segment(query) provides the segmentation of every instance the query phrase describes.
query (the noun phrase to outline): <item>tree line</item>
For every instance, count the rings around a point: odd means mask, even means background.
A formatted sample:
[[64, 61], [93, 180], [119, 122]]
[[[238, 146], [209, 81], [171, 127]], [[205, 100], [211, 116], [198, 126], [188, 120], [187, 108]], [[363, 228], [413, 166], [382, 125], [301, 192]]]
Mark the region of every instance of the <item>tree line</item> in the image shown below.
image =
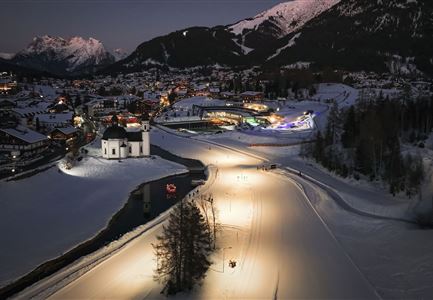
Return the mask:
[[401, 143], [410, 144], [423, 148], [425, 140], [432, 131], [433, 127], [433, 98], [422, 98], [412, 99], [403, 95], [401, 100], [391, 100], [381, 94], [376, 98], [365, 99], [362, 94], [356, 105], [345, 109], [339, 109], [337, 103], [333, 104], [329, 111], [327, 125], [323, 133], [317, 132], [314, 144], [306, 145], [302, 147], [302, 155], [311, 157], [328, 169], [343, 177], [353, 176], [357, 180], [363, 175], [370, 180], [381, 180], [387, 184], [390, 192], [394, 195], [403, 191], [410, 197], [419, 192], [424, 176], [422, 158], [418, 155], [402, 154]]

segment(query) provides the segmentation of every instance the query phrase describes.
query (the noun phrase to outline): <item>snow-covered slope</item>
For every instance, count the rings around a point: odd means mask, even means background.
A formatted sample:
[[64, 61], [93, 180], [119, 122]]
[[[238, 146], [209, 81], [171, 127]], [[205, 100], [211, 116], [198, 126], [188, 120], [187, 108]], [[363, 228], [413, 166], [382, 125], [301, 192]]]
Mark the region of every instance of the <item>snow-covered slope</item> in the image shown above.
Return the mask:
[[277, 65], [305, 61], [314, 62], [320, 66], [332, 66], [336, 68], [355, 70], [367, 70], [379, 72], [390, 72], [404, 75], [424, 73], [433, 74], [432, 37], [433, 1], [418, 0], [342, 0], [337, 4], [307, 23], [303, 27], [283, 38], [287, 42], [298, 32], [302, 33], [293, 46], [284, 48], [275, 56], [271, 60]]
[[95, 67], [109, 64], [114, 62], [114, 56], [107, 52], [102, 43], [94, 38], [85, 39], [81, 37], [74, 37], [67, 39], [60, 37], [54, 37], [46, 35], [39, 37], [35, 37], [28, 47], [16, 54], [12, 61], [19, 65], [34, 68], [55, 73], [79, 72], [85, 69], [91, 69]]
[[252, 18], [240, 21], [232, 25], [211, 27], [196, 27], [180, 30], [164, 36], [142, 43], [129, 57], [109, 69], [116, 71], [127, 69], [136, 71], [151, 62], [158, 64], [165, 64], [175, 67], [188, 67], [202, 65], [212, 65], [217, 64], [231, 66], [235, 65], [239, 66], [253, 64], [261, 64], [278, 49], [285, 46], [284, 42], [278, 41], [290, 33], [303, 27], [307, 22], [321, 14], [339, 2], [341, 0], [295, 0], [282, 3]]
[[263, 12], [252, 18], [243, 20], [230, 26], [229, 28], [234, 34], [239, 35], [251, 30], [259, 30], [265, 26], [270, 26], [274, 27], [274, 36], [280, 38], [302, 27], [307, 22], [341, 1], [339, 0], [295, 0], [278, 4], [272, 8]]
[[115, 48], [117, 49], [113, 49], [111, 53], [114, 57], [116, 62], [120, 60], [125, 59], [128, 55], [129, 53], [125, 50], [121, 48]]
[[9, 60], [13, 58], [15, 54], [13, 53], [1, 53], [0, 51], [0, 58], [4, 59]]

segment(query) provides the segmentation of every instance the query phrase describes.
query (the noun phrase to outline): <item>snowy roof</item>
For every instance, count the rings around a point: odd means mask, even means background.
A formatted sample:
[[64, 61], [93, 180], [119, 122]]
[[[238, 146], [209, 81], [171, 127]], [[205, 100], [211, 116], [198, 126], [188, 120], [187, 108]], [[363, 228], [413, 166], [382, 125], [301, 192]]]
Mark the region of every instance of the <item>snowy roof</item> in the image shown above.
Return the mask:
[[21, 116], [25, 116], [25, 117], [36, 114], [45, 113], [50, 103], [45, 102], [41, 101], [38, 99], [28, 99], [24, 100], [20, 100], [16, 102], [17, 106], [17, 107], [12, 110], [12, 111]]
[[72, 120], [73, 114], [72, 112], [69, 112], [65, 113], [59, 113], [45, 114], [41, 114], [37, 116], [40, 122], [47, 123], [64, 123], [69, 121]]
[[28, 143], [36, 143], [42, 141], [47, 140], [47, 137], [44, 135], [30, 129], [26, 127], [20, 125], [15, 128], [4, 129], [0, 129], [0, 131], [19, 139]]
[[196, 90], [204, 90], [208, 89], [208, 86], [205, 84], [201, 84], [199, 85], [195, 85], [194, 88]]
[[310, 20], [327, 10], [339, 2], [341, 0], [316, 0], [312, 1], [298, 0], [281, 3], [268, 10], [261, 13], [252, 18], [243, 20], [229, 27], [230, 30], [236, 35], [242, 34], [244, 30], [256, 30], [262, 24], [266, 22], [270, 22], [280, 29], [278, 36], [279, 37], [285, 36], [301, 27]]
[[55, 128], [52, 132], [57, 130], [66, 135], [67, 135], [77, 132], [77, 129], [75, 127], [69, 126], [70, 127], [59, 128]]
[[247, 91], [245, 92], [244, 92], [240, 95], [243, 96], [256, 96], [264, 94], [261, 92], [250, 91]]

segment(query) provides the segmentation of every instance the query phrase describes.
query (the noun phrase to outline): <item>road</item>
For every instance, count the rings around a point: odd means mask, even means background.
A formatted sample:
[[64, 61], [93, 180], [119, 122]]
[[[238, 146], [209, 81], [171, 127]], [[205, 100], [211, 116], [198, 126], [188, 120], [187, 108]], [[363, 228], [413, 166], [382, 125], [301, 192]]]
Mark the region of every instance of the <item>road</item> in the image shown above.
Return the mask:
[[[152, 136], [152, 142], [164, 147], [176, 144], [176, 149], [168, 148], [176, 154], [201, 160], [205, 163], [217, 165], [213, 172], [214, 180], [205, 192], [213, 194], [219, 213], [219, 220], [222, 226], [218, 244], [220, 249], [213, 254], [212, 259], [213, 263], [201, 288], [194, 291], [188, 298], [276, 298], [285, 299], [292, 298], [372, 299], [377, 298], [377, 294], [350, 259], [312, 207], [300, 188], [286, 177], [274, 173], [257, 170], [256, 166], [260, 163], [258, 159], [217, 146], [173, 136], [159, 131]], [[51, 299], [115, 298], [122, 299], [164, 298], [160, 293], [162, 286], [153, 280], [153, 273], [156, 263], [151, 244], [156, 241], [156, 235], [161, 234], [162, 226], [156, 226], [131, 242], [119, 251], [77, 279], [51, 295]], [[235, 260], [237, 264], [236, 268], [229, 268], [228, 260]]]

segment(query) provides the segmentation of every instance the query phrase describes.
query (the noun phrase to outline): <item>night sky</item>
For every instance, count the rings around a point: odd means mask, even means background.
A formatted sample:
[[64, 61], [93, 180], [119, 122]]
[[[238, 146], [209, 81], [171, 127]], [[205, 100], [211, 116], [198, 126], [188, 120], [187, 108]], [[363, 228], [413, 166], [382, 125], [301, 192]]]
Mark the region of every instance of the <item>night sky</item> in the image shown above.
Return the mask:
[[1, 0], [0, 19], [2, 31], [0, 42], [0, 52], [16, 52], [24, 48], [34, 36], [46, 34], [56, 36], [68, 37], [73, 36], [91, 37], [101, 40], [108, 50], [116, 48], [122, 48], [128, 51], [132, 51], [141, 43], [154, 37], [187, 27], [198, 25], [209, 26], [230, 24], [242, 19], [252, 16], [277, 4], [286, 1], [282, 0], [140, 0], [103, 0], [92, 0], [88, 1], [80, 0], [51, 0], [39, 1]]

